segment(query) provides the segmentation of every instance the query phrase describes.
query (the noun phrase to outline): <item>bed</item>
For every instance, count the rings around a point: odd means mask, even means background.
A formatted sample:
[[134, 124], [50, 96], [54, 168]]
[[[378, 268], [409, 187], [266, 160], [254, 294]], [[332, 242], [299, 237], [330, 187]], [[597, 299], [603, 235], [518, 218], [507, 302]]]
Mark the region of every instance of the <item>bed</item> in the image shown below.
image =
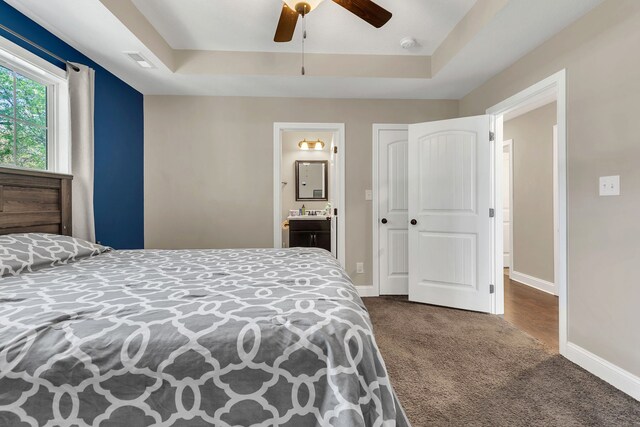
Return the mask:
[[222, 426], [252, 425], [259, 426], [408, 426], [408, 421], [395, 395], [375, 341], [368, 313], [346, 273], [329, 253], [320, 249], [168, 250], [119, 251], [58, 234], [32, 232], [37, 225], [12, 224], [11, 233], [3, 232], [0, 212], [0, 326], [0, 425]]

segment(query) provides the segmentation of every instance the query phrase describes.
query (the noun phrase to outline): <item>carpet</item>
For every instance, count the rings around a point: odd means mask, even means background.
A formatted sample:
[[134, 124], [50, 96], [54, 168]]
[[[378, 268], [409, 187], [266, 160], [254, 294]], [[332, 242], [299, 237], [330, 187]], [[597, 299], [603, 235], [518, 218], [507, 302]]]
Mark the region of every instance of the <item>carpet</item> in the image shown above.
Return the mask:
[[429, 426], [640, 426], [640, 403], [569, 361], [545, 348], [536, 340], [497, 316], [412, 303], [400, 297], [364, 298], [371, 316], [376, 338], [397, 395], [414, 427]]

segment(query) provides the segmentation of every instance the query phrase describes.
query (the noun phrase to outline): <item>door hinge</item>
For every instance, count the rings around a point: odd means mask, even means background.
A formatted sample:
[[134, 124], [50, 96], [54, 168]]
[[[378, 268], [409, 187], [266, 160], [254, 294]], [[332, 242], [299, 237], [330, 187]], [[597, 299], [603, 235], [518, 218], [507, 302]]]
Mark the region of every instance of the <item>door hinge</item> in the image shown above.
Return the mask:
[[490, 208], [489, 211], [489, 217], [491, 218], [495, 217], [495, 210], [492, 208]]
[[491, 141], [495, 141], [495, 133], [491, 131], [489, 133], [489, 140]]
[[336, 146], [334, 146], [333, 149], [334, 154], [337, 154], [338, 152], [338, 147]]
[[490, 293], [491, 294], [495, 293], [495, 285], [491, 284], [490, 285], [489, 289]]

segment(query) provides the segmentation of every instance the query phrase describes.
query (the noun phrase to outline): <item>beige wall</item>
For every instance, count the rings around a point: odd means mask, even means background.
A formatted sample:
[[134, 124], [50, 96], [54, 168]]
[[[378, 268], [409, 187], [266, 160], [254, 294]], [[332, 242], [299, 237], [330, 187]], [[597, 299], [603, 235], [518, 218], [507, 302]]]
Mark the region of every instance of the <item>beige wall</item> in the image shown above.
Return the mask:
[[[640, 375], [640, 229], [638, 218], [640, 210], [640, 121], [638, 117], [640, 96], [640, 0], [608, 0], [461, 100], [461, 115], [481, 114], [489, 107], [565, 67], [567, 71], [568, 198], [568, 336], [570, 341], [636, 375]], [[598, 176], [621, 175], [621, 197], [598, 197]]]
[[556, 103], [554, 102], [508, 121], [504, 122], [504, 140], [512, 139], [513, 173], [513, 251], [512, 255], [513, 270], [540, 279], [553, 283], [554, 279], [553, 190], [553, 127], [556, 123]]
[[[145, 247], [150, 248], [198, 248], [271, 247], [273, 242], [273, 122], [322, 122], [345, 123], [346, 137], [346, 155], [346, 270], [357, 285], [372, 285], [372, 204], [365, 200], [365, 189], [371, 189], [372, 143], [372, 123], [411, 123], [457, 117], [459, 101], [417, 100], [355, 100], [279, 98], [160, 96], [145, 96]], [[360, 261], [365, 262], [365, 274], [355, 274], [355, 264]]]
[[[311, 201], [296, 201], [295, 192], [296, 188], [295, 173], [295, 160], [325, 160], [329, 162], [330, 158], [331, 141], [333, 136], [332, 132], [283, 132], [282, 140], [281, 177], [281, 182], [287, 182], [287, 185], [282, 185], [281, 200], [281, 221], [286, 220], [291, 209], [299, 209], [304, 205], [306, 209], [315, 210], [325, 209], [328, 202], [324, 201], [313, 202]], [[325, 143], [324, 150], [320, 151], [312, 150], [304, 151], [299, 149], [298, 144], [303, 138], [312, 141], [319, 139]], [[284, 247], [288, 247], [288, 229], [284, 229], [282, 235]], [[333, 178], [331, 176], [330, 164], [327, 172], [329, 181]], [[329, 193], [329, 199], [335, 196], [330, 191]]]

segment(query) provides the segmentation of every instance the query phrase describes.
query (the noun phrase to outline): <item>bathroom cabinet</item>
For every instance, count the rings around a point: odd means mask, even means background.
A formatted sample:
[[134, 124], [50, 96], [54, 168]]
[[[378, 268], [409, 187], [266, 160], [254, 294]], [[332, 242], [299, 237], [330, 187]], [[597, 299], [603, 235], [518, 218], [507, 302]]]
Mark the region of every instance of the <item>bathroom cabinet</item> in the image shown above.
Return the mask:
[[331, 226], [330, 219], [322, 218], [317, 219], [289, 219], [289, 247], [318, 247], [331, 251]]

